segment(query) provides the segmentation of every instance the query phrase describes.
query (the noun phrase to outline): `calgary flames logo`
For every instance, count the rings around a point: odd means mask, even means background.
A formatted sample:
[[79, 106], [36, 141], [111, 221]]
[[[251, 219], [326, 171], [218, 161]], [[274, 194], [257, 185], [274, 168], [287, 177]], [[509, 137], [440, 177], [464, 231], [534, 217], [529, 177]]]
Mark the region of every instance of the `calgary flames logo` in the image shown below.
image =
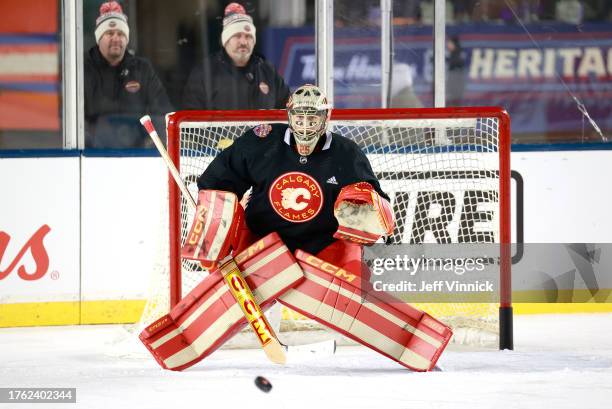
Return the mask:
[[323, 202], [323, 196], [322, 191], [318, 183], [309, 175], [299, 172], [289, 172], [278, 177], [272, 184], [269, 191], [269, 198], [273, 208], [283, 219], [297, 223], [305, 222], [311, 220], [320, 212]]

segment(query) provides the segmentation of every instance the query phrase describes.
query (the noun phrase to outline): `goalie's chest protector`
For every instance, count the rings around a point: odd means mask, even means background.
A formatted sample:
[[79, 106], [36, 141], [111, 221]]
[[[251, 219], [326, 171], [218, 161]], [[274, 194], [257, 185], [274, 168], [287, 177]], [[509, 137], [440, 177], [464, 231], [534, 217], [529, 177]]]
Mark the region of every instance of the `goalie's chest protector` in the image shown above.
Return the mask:
[[306, 157], [299, 155], [291, 145], [290, 132], [286, 125], [263, 125], [242, 137], [254, 139], [254, 149], [250, 149], [246, 158], [249, 176], [253, 183], [253, 192], [246, 210], [247, 225], [255, 234], [264, 235], [274, 231], [278, 232], [291, 250], [299, 248], [315, 254], [334, 241], [332, 237], [338, 226], [333, 213], [334, 203], [342, 187], [360, 181], [371, 181], [379, 191], [379, 186], [365, 156], [354, 143], [338, 135], [329, 133], [323, 137], [325, 141], [321, 149]]

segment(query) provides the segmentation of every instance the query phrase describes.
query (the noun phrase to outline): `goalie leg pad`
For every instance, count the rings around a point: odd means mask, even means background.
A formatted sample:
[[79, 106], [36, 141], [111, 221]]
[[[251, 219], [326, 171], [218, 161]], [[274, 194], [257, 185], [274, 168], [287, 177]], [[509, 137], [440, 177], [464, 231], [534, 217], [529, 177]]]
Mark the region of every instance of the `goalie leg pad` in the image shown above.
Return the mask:
[[[220, 271], [217, 270], [208, 276], [166, 315], [148, 326], [140, 335], [140, 339], [164, 369], [182, 370], [193, 365], [212, 353], [235, 334], [247, 325], [246, 319], [227, 286]], [[303, 280], [303, 274], [296, 260], [275, 232], [252, 244], [235, 258], [245, 280], [252, 290], [256, 299], [264, 310], [272, 304], [277, 296]]]
[[367, 283], [363, 285], [361, 280], [347, 272], [303, 251], [297, 250], [296, 257], [305, 274], [305, 280], [279, 297], [281, 303], [324, 325], [329, 327], [415, 371], [427, 371], [432, 369], [452, 336], [451, 329], [427, 314], [388, 294], [374, 291]]

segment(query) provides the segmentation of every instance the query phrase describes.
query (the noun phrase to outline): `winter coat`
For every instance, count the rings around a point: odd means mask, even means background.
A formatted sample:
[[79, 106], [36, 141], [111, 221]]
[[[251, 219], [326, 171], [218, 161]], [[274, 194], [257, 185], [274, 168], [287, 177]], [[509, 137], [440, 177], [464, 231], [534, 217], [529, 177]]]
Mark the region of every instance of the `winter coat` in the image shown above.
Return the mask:
[[126, 148], [151, 146], [138, 118], [146, 114], [152, 115], [158, 124], [165, 113], [173, 111], [165, 90], [151, 63], [146, 59], [126, 53], [120, 64], [114, 67], [108, 64], [96, 45], [87, 52], [84, 61], [84, 83], [86, 134], [86, 146], [101, 148]]
[[259, 55], [253, 54], [246, 67], [236, 67], [225, 51], [222, 50], [204, 59], [200, 65], [193, 69], [185, 87], [183, 95], [183, 109], [216, 110], [263, 109], [284, 109], [290, 93], [288, 86], [273, 66]]

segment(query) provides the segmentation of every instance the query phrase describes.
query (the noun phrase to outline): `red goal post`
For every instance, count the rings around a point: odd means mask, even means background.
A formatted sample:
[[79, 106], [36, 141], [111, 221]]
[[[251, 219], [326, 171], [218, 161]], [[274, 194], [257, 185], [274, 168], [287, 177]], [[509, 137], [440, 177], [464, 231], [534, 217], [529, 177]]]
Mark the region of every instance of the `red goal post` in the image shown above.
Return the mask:
[[[343, 130], [336, 132], [355, 140], [366, 153], [378, 152], [381, 159], [381, 170], [373, 162], [373, 168], [376, 173], [413, 166], [424, 172], [448, 172], [458, 163], [462, 167], [459, 155], [471, 156], [465, 163], [468, 169], [478, 169], [480, 159], [471, 158], [479, 155], [488, 158], [482, 162], [489, 162], [492, 156], [497, 157], [497, 165], [488, 170], [490, 178], [495, 179], [498, 202], [497, 218], [498, 226], [494, 234], [496, 242], [500, 243], [500, 299], [498, 312], [500, 349], [513, 349], [511, 284], [510, 147], [510, 120], [506, 111], [498, 107], [450, 107], [452, 108], [333, 109], [330, 126]], [[238, 110], [234, 111], [178, 111], [167, 116], [168, 153], [186, 182], [193, 188], [196, 178], [219, 151], [246, 130], [260, 123], [288, 122], [286, 110]], [[181, 192], [169, 176], [169, 206], [170, 306], [174, 306], [189, 289], [185, 282], [188, 270], [197, 268], [184, 265], [180, 258], [180, 247], [190, 220], [181, 199]], [[412, 155], [420, 159], [413, 164], [408, 162]], [[454, 155], [452, 160], [444, 159], [445, 155]], [[408, 210], [408, 204], [400, 204]], [[466, 153], [457, 153], [466, 148]], [[430, 159], [437, 155], [440, 159]]]

